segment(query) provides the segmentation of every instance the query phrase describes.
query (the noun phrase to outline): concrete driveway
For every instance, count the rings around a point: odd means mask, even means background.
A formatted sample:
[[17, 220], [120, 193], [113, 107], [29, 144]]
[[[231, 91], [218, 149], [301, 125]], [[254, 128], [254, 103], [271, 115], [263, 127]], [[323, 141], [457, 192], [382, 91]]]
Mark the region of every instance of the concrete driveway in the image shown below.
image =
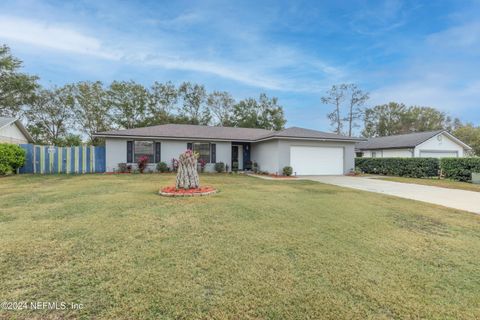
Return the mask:
[[480, 214], [480, 192], [467, 191], [463, 190], [442, 188], [438, 187], [387, 181], [363, 177], [337, 176], [302, 176], [301, 179], [306, 179], [339, 186], [344, 187], [385, 194], [403, 198], [416, 200], [475, 213]]

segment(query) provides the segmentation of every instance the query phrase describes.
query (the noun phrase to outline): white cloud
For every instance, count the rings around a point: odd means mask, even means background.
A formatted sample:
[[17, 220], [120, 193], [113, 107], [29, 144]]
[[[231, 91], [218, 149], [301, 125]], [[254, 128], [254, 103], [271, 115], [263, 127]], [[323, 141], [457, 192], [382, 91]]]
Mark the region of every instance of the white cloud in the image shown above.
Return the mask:
[[[343, 71], [295, 49], [285, 46], [267, 43], [259, 38], [246, 43], [235, 44], [235, 56], [226, 57], [224, 52], [204, 52], [202, 47], [197, 47], [195, 42], [191, 42], [188, 38], [173, 42], [179, 40], [167, 35], [159, 41], [145, 39], [139, 40], [128, 34], [112, 34], [109, 42], [87, 34], [74, 26], [29, 19], [12, 16], [0, 15], [0, 39], [27, 44], [34, 47], [41, 47], [71, 54], [85, 55], [112, 60], [133, 65], [145, 65], [174, 70], [190, 71], [211, 74], [251, 86], [274, 90], [317, 92], [325, 87], [322, 82], [326, 79], [337, 79], [343, 77]], [[199, 15], [193, 13], [178, 16], [167, 23], [170, 25], [187, 21], [198, 21]], [[310, 80], [312, 76], [321, 80], [314, 81]]]
[[392, 101], [404, 103], [407, 105], [414, 105], [435, 107], [454, 115], [459, 114], [465, 111], [474, 111], [478, 112], [479, 105], [474, 101], [478, 101], [478, 94], [480, 87], [480, 82], [474, 83], [468, 86], [457, 88], [452, 88], [452, 86], [444, 83], [427, 82], [423, 80], [414, 80], [399, 84], [385, 87], [374, 90], [371, 94], [370, 105], [384, 104]]
[[45, 22], [9, 16], [0, 15], [0, 37], [7, 40], [21, 42], [21, 43], [74, 53], [94, 56], [109, 59], [118, 59], [119, 55], [107, 50], [103, 47], [101, 41], [94, 37], [88, 36], [68, 26], [56, 25]]
[[480, 22], [475, 21], [453, 27], [437, 33], [430, 35], [427, 39], [428, 44], [435, 46], [448, 47], [457, 49], [460, 47], [467, 48], [476, 47], [480, 47]]
[[406, 24], [406, 17], [405, 8], [403, 2], [399, 0], [387, 0], [379, 5], [371, 6], [367, 6], [362, 9], [355, 12], [350, 22], [350, 27], [356, 32], [363, 35], [375, 36], [398, 28]]

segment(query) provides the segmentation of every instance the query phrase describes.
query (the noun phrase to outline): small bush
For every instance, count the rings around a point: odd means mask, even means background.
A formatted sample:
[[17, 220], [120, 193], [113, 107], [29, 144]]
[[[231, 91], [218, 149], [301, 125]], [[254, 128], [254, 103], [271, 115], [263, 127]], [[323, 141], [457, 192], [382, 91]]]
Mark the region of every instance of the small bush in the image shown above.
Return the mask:
[[4, 175], [8, 174], [15, 173], [17, 169], [21, 167], [25, 164], [26, 156], [25, 150], [20, 147], [20, 146], [12, 144], [0, 143], [0, 175]]
[[444, 158], [440, 160], [440, 166], [443, 174], [445, 178], [447, 178], [462, 181], [470, 181], [472, 178], [472, 173], [480, 173], [480, 157], [473, 157], [471, 158]]
[[157, 165], [157, 171], [162, 172], [160, 173], [168, 172], [169, 170], [167, 163], [163, 162], [158, 162]]
[[219, 163], [215, 163], [215, 170], [217, 173], [221, 173], [225, 171], [225, 164], [222, 162], [217, 162]]
[[118, 163], [118, 171], [121, 173], [126, 173], [127, 171], [127, 164], [125, 163]]
[[287, 176], [291, 176], [293, 172], [293, 168], [290, 166], [285, 166], [283, 169], [283, 175]]
[[253, 161], [252, 164], [252, 171], [255, 173], [259, 173], [257, 172], [261, 169], [260, 168], [257, 162]]
[[355, 158], [355, 167], [365, 173], [372, 174], [377, 174], [393, 176], [399, 176], [419, 178], [439, 176], [439, 159], [433, 158]]

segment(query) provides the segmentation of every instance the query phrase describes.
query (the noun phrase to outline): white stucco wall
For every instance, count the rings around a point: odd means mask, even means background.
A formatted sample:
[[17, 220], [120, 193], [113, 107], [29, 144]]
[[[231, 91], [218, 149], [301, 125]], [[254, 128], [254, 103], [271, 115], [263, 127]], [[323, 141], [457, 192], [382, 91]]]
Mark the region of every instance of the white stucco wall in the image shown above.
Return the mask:
[[413, 150], [411, 149], [384, 149], [386, 150], [382, 150], [382, 157], [390, 157], [388, 158], [395, 157], [400, 157], [409, 158], [413, 157]]
[[172, 159], [178, 159], [180, 154], [186, 151], [187, 149], [187, 141], [167, 140], [160, 141], [161, 143], [161, 161], [165, 162], [171, 169], [172, 163]]
[[279, 172], [278, 149], [278, 140], [272, 140], [256, 143], [251, 143], [251, 152], [250, 156], [251, 160], [257, 163], [261, 171], [267, 171], [270, 173], [274, 173]]
[[420, 157], [420, 151], [434, 151], [453, 152], [457, 152], [459, 158], [464, 156], [464, 151], [463, 147], [451, 139], [446, 135], [442, 133], [440, 140], [435, 136], [419, 145], [415, 148], [415, 157]]
[[20, 129], [19, 129], [15, 123], [11, 123], [11, 124], [4, 127], [0, 128], [0, 142], [16, 144], [24, 144], [29, 143], [27, 139]]
[[[231, 142], [215, 142], [216, 144], [216, 162], [222, 162], [226, 165], [231, 169]], [[214, 170], [214, 165], [212, 164], [208, 170], [213, 172]], [[208, 169], [209, 165], [207, 165]]]
[[105, 141], [106, 153], [106, 172], [112, 172], [118, 169], [118, 163], [126, 163], [126, 158], [127, 154], [126, 150], [127, 146], [126, 141], [128, 140], [120, 139], [108, 139], [108, 137]]
[[376, 156], [377, 158], [386, 157], [413, 157], [413, 150], [411, 149], [386, 149], [382, 150], [367, 150], [363, 151], [363, 157], [367, 158], [372, 157], [372, 152], [376, 152]]
[[[128, 139], [120, 138], [107, 138], [105, 143], [106, 149], [106, 171], [111, 172], [118, 169], [118, 163], [126, 163], [127, 151], [127, 143]], [[161, 142], [161, 161], [167, 163], [169, 167], [171, 167], [173, 158], [178, 159], [178, 156], [186, 150], [188, 142], [195, 142], [193, 141], [169, 140], [154, 140], [154, 142]], [[223, 162], [230, 166], [231, 160], [231, 142], [211, 142], [216, 144], [216, 162]], [[214, 164], [207, 164], [205, 170], [208, 172], [214, 172]], [[156, 170], [156, 163], [153, 163], [148, 166], [151, 170]], [[142, 141], [146, 139], [138, 139]]]

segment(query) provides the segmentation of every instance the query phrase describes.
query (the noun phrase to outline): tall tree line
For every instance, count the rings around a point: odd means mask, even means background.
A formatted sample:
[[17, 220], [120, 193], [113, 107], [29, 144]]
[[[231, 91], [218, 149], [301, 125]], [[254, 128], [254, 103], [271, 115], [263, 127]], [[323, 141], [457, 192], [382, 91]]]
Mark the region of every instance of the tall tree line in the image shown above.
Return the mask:
[[131, 81], [114, 81], [107, 85], [99, 81], [94, 82], [84, 81], [65, 85], [61, 87], [43, 88], [37, 84], [38, 78], [20, 73], [21, 61], [12, 56], [8, 47], [4, 46], [0, 48], [0, 116], [10, 116], [22, 118], [27, 122], [27, 127], [38, 143], [61, 145], [82, 143], [82, 136], [90, 143], [96, 145], [103, 142], [92, 135], [96, 132], [117, 129], [122, 129], [170, 123], [246, 127], [273, 130], [280, 130], [284, 128], [286, 121], [283, 108], [275, 97], [271, 98], [262, 93], [258, 98], [248, 98], [237, 102], [229, 92], [217, 91], [209, 93], [203, 85], [188, 82], [184, 82], [177, 86], [171, 82], [154, 82], [150, 87]]

